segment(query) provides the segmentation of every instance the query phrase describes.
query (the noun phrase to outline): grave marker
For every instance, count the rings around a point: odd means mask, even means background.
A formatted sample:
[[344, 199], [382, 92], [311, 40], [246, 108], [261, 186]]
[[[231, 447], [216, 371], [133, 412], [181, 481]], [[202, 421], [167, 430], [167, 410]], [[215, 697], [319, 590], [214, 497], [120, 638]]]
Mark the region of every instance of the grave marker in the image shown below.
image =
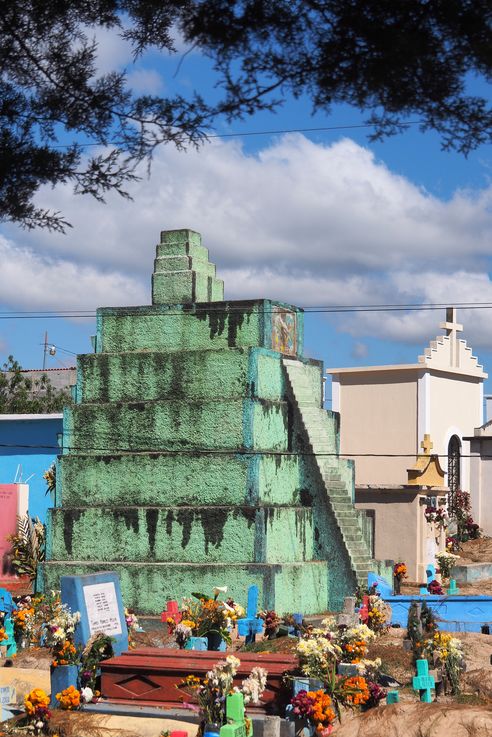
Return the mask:
[[294, 624], [290, 626], [288, 634], [291, 636], [298, 637], [300, 634], [303, 622], [303, 615], [300, 613], [293, 613], [292, 618], [293, 618]]
[[387, 692], [386, 700], [386, 704], [399, 703], [399, 691], [395, 690], [393, 690]]
[[244, 698], [242, 693], [234, 693], [226, 696], [226, 712], [227, 724], [221, 727], [220, 732], [220, 737], [252, 737], [252, 732], [251, 721], [246, 722], [245, 717]]
[[0, 686], [0, 722], [6, 721], [12, 718], [20, 711], [17, 707], [16, 689], [11, 686]]
[[238, 635], [246, 637], [245, 643], [247, 644], [255, 642], [256, 634], [263, 632], [263, 620], [256, 617], [259, 591], [257, 585], [249, 586], [248, 593], [248, 600], [247, 604], [246, 617], [237, 620], [237, 627]]
[[356, 597], [350, 596], [352, 597], [345, 597], [342, 611], [337, 618], [337, 624], [340, 626], [345, 626], [349, 627], [356, 626], [360, 620], [360, 610], [357, 612], [355, 608], [356, 604]]
[[427, 586], [436, 578], [436, 568], [433, 564], [429, 564], [426, 566]]
[[62, 603], [68, 605], [72, 612], [80, 612], [81, 618], [75, 629], [75, 643], [84, 647], [89, 639], [97, 633], [103, 633], [113, 638], [113, 650], [115, 655], [120, 655], [123, 651], [128, 649], [128, 633], [118, 575], [112, 571], [80, 576], [63, 576], [60, 580]]
[[[178, 602], [175, 600], [171, 600], [167, 602], [166, 609], [162, 612], [161, 617], [161, 621], [166, 624], [168, 619], [172, 619], [176, 625], [180, 623], [183, 616], [179, 610]], [[168, 629], [170, 635], [172, 631], [172, 628], [168, 623]]]
[[417, 675], [413, 677], [413, 686], [414, 690], [418, 690], [420, 694], [420, 701], [426, 703], [432, 703], [431, 689], [435, 689], [435, 681], [434, 677], [430, 676], [429, 673], [428, 661], [424, 659], [419, 659], [416, 661]]
[[448, 595], [458, 595], [460, 592], [459, 588], [457, 587], [456, 580], [451, 578], [449, 581], [449, 587], [447, 591]]
[[3, 612], [6, 616], [10, 616], [16, 607], [11, 594], [8, 590], [4, 588], [0, 588], [0, 612]]
[[363, 624], [367, 624], [369, 611], [369, 595], [364, 595], [362, 600], [362, 604], [359, 610], [359, 619]]
[[6, 656], [11, 657], [17, 653], [17, 647], [14, 634], [14, 625], [13, 621], [10, 616], [4, 618], [4, 625], [5, 633], [7, 636], [7, 640], [3, 640], [3, 645], [6, 646]]

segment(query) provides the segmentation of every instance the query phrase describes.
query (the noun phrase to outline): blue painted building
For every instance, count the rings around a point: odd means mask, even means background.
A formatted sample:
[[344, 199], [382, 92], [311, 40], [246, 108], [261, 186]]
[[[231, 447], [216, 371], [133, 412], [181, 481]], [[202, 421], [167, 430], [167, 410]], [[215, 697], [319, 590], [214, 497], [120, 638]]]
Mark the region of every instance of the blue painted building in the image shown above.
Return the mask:
[[43, 475], [56, 458], [62, 431], [63, 413], [55, 414], [0, 414], [0, 484], [20, 482], [29, 484], [29, 511], [32, 516], [37, 516], [44, 522], [46, 518], [46, 511], [52, 504]]

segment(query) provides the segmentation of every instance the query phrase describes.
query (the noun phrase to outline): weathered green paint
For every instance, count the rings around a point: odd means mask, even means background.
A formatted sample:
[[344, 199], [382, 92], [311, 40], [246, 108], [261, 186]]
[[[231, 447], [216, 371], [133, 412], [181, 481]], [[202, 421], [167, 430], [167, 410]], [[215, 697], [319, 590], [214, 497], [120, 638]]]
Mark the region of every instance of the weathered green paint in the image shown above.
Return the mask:
[[174, 505], [178, 506], [196, 503], [195, 479], [200, 479], [201, 503], [212, 505], [238, 505], [262, 503], [271, 505], [299, 503], [301, 486], [298, 458], [273, 455], [257, 456], [232, 452], [212, 459], [208, 456], [188, 455], [185, 464], [181, 456], [158, 453], [95, 455], [71, 454], [63, 455], [59, 461], [57, 478], [60, 494], [63, 488], [63, 507], [79, 507], [90, 501], [92, 505], [103, 506], [108, 505], [123, 506], [129, 503], [146, 506], [154, 504], [164, 506]]
[[[247, 602], [247, 592], [250, 585], [257, 584], [259, 591], [259, 600], [262, 606], [282, 612], [294, 611], [309, 612], [325, 612], [328, 598], [328, 565], [324, 560], [308, 563], [265, 564], [169, 563], [146, 564], [129, 562], [111, 564], [111, 569], [119, 574], [125, 604], [143, 613], [155, 613], [161, 611], [167, 600], [175, 598], [181, 600], [197, 588], [211, 592], [214, 586], [228, 585], [236, 600]], [[91, 573], [107, 569], [107, 563], [90, 563], [51, 562], [45, 566], [45, 589], [57, 588], [61, 576]]]
[[[182, 398], [202, 400], [230, 399], [250, 396], [261, 399], [282, 400], [286, 394], [285, 377], [277, 354], [268, 349], [248, 348], [229, 348], [216, 350], [168, 353], [148, 351], [144, 352], [85, 354], [78, 357], [78, 402], [117, 402], [139, 400], [175, 399]], [[313, 368], [319, 382], [319, 367]]]
[[193, 305], [167, 304], [139, 307], [111, 308], [97, 309], [98, 325], [97, 352], [116, 353], [144, 350], [161, 351], [165, 353], [176, 351], [201, 350], [241, 347], [257, 347], [272, 348], [272, 312], [275, 304], [296, 313], [298, 329], [298, 355], [302, 355], [303, 325], [303, 312], [294, 306], [268, 300], [251, 300], [253, 301], [198, 303]]
[[[166, 302], [180, 293], [183, 303], [98, 310], [95, 354], [79, 356], [75, 405], [65, 412], [63, 449], [58, 468], [56, 504], [50, 518], [45, 586], [56, 587], [60, 575], [113, 568], [120, 574], [125, 603], [145, 613], [158, 613], [166, 599], [187, 596], [194, 590], [209, 590], [216, 585], [228, 585], [233, 596], [244, 603], [249, 585], [259, 585], [261, 606], [278, 610], [314, 613], [327, 610], [355, 588], [346, 547], [329, 505], [279, 353], [273, 350], [272, 327], [275, 307], [294, 312], [297, 324], [296, 358], [302, 362], [308, 386], [303, 402], [321, 408], [322, 363], [303, 359], [303, 312], [296, 307], [264, 300], [216, 303], [209, 290], [207, 303], [196, 303], [194, 296], [198, 278], [217, 281], [198, 233], [186, 230], [162, 233], [155, 263], [155, 278], [164, 285], [153, 301]], [[328, 412], [323, 417], [324, 430], [335, 452], [338, 440], [337, 416]], [[345, 463], [341, 472], [349, 474], [353, 468]], [[335, 456], [329, 462], [336, 467], [341, 463]]]
[[273, 402], [269, 400], [190, 401], [177, 399], [151, 402], [76, 404], [66, 416], [72, 418], [67, 422], [73, 429], [64, 433], [64, 445], [73, 452], [95, 453], [168, 450], [177, 452], [199, 449], [227, 450], [240, 449], [288, 450], [288, 408], [286, 402]]
[[[304, 507], [266, 507], [216, 506], [201, 507], [157, 507], [153, 506], [125, 507], [66, 508], [55, 510], [52, 516], [52, 557], [59, 560], [122, 561], [166, 561], [181, 562], [205, 560], [209, 562], [292, 562], [313, 559], [313, 536], [311, 526], [311, 510]], [[87, 542], [91, 537], [99, 542], [87, 549]]]

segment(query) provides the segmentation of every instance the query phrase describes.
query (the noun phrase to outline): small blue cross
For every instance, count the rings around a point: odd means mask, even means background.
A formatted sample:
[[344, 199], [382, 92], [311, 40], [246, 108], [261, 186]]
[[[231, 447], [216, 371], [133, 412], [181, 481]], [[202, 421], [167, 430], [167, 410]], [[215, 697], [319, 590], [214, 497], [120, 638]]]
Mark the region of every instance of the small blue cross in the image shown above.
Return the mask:
[[434, 677], [429, 675], [428, 666], [428, 661], [424, 659], [419, 659], [416, 661], [417, 671], [417, 675], [413, 677], [413, 686], [414, 690], [418, 690], [420, 693], [420, 702], [430, 703], [432, 702], [431, 689], [435, 689], [435, 681]]
[[257, 585], [254, 585], [248, 588], [248, 600], [246, 613], [246, 617], [237, 620], [237, 625], [238, 635], [246, 637], [245, 642], [247, 644], [255, 642], [256, 634], [263, 632], [263, 620], [256, 617], [258, 602], [258, 598], [259, 594]]

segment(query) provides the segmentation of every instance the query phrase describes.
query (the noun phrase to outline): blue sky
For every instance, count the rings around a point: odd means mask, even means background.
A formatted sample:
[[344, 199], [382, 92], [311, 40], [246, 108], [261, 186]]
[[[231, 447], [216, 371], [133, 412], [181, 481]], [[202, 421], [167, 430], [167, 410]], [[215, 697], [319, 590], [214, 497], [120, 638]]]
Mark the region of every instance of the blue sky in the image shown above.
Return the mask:
[[[39, 231], [26, 232], [9, 223], [0, 227], [0, 311], [90, 309], [100, 306], [149, 303], [153, 255], [160, 230], [186, 226], [200, 231], [225, 282], [226, 298], [272, 297], [302, 305], [492, 301], [492, 286], [489, 275], [492, 234], [492, 148], [485, 145], [467, 157], [441, 150], [438, 136], [412, 126], [403, 134], [376, 144], [369, 143], [366, 129], [356, 129], [215, 139], [198, 150], [179, 153], [170, 146], [158, 150], [151, 175], [132, 187], [132, 204], [112, 194], [103, 206], [86, 197], [75, 197], [68, 186], [40, 191], [38, 203], [62, 211], [75, 226], [64, 236]], [[445, 313], [433, 312], [308, 315], [306, 319], [306, 349], [310, 355], [323, 359], [328, 366], [413, 362], [438, 332]], [[108, 71], [114, 64], [127, 70], [136, 91], [162, 94], [193, 89], [212, 90], [214, 79], [207, 60], [195, 53], [168, 59], [151, 52], [132, 67], [128, 46], [113, 32], [97, 33], [100, 44], [100, 72]], [[72, 353], [89, 351], [94, 322], [87, 320], [38, 319], [34, 320], [0, 320], [0, 359], [11, 353], [27, 368], [41, 367], [45, 329], [53, 343]], [[327, 126], [352, 126], [364, 123], [364, 114], [343, 105], [326, 115], [310, 116], [310, 101], [288, 99], [276, 114], [264, 113], [232, 125], [218, 123], [218, 133], [266, 131]], [[466, 337], [486, 369], [492, 368], [492, 311], [460, 311]], [[60, 349], [48, 366], [71, 365], [74, 356]]]

